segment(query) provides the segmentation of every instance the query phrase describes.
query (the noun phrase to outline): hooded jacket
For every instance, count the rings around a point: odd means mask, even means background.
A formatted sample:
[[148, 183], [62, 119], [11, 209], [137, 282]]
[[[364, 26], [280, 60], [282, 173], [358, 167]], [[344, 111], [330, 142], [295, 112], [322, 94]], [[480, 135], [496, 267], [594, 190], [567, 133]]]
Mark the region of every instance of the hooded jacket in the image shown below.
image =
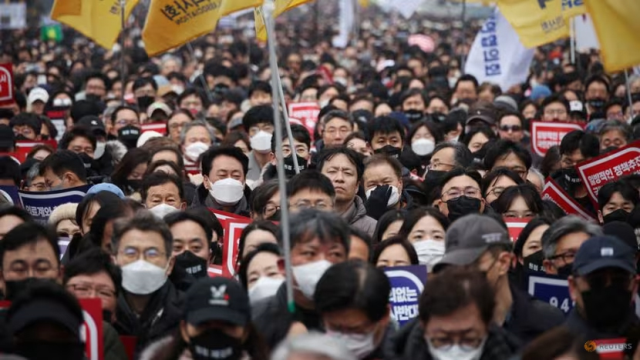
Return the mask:
[[364, 205], [363, 201], [359, 196], [355, 196], [354, 200], [350, 207], [340, 216], [352, 226], [366, 233], [370, 236], [373, 236], [377, 223], [377, 221], [367, 215], [367, 211]]

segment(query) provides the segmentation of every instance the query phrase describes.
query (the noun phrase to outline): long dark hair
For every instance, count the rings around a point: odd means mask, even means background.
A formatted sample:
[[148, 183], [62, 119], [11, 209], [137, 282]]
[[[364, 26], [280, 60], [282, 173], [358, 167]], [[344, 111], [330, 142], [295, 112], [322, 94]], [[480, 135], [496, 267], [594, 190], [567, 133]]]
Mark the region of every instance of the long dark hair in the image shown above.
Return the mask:
[[125, 194], [130, 195], [130, 189], [126, 186], [127, 178], [134, 169], [139, 165], [143, 163], [148, 163], [152, 157], [146, 150], [139, 148], [133, 148], [127, 152], [115, 169], [111, 177], [112, 183], [122, 189]]

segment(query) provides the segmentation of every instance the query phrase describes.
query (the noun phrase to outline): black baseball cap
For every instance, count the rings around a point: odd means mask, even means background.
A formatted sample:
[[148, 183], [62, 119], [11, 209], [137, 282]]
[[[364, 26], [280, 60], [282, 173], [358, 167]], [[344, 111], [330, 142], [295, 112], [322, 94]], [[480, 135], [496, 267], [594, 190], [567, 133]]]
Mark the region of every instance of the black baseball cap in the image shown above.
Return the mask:
[[611, 236], [595, 236], [590, 238], [581, 245], [575, 256], [573, 267], [573, 272], [580, 276], [584, 276], [601, 269], [608, 268], [618, 268], [633, 274], [636, 273], [635, 255], [636, 251], [620, 240]]
[[11, 127], [10, 127], [6, 125], [0, 125], [0, 148], [4, 148], [15, 147], [15, 134]]
[[83, 320], [78, 318], [69, 308], [54, 298], [43, 297], [32, 301], [23, 305], [12, 314], [8, 320], [8, 325], [11, 332], [15, 334], [31, 325], [44, 322], [51, 322], [60, 325], [66, 329], [74, 336], [80, 337], [80, 330]]
[[477, 108], [473, 109], [470, 109], [468, 113], [466, 123], [468, 125], [474, 121], [481, 121], [488, 125], [494, 125], [496, 121], [495, 117], [496, 115], [492, 110], [484, 108]]
[[105, 127], [103, 123], [97, 116], [93, 115], [88, 115], [81, 118], [76, 124], [76, 126], [82, 126], [86, 127], [91, 130], [92, 133], [97, 136], [106, 136], [106, 131]]
[[471, 264], [478, 260], [483, 253], [487, 251], [490, 246], [498, 244], [512, 244], [507, 231], [498, 221], [488, 216], [476, 214], [472, 214], [463, 217], [453, 222], [446, 232], [445, 237], [445, 254], [439, 263], [434, 266], [434, 273], [449, 265], [460, 266], [466, 266]]
[[603, 225], [602, 228], [604, 235], [615, 237], [631, 247], [634, 251], [638, 251], [638, 244], [634, 229], [631, 225], [626, 222], [620, 221], [613, 221]]
[[241, 326], [245, 326], [251, 320], [251, 311], [249, 299], [247, 293], [237, 281], [221, 277], [212, 278], [206, 277], [198, 280], [192, 285], [186, 294], [185, 306], [184, 310], [185, 320], [190, 324], [196, 326], [209, 321], [221, 321]]

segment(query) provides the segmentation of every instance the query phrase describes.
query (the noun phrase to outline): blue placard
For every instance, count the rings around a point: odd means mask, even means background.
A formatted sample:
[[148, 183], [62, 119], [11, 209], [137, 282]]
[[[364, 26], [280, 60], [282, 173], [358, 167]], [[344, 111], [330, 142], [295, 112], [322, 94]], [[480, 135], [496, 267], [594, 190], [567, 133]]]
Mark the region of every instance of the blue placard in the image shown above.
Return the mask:
[[390, 295], [391, 313], [392, 318], [401, 326], [418, 316], [418, 308], [419, 298], [424, 288], [427, 278], [427, 270], [426, 266], [420, 265], [409, 266], [385, 268], [385, 273], [389, 279], [392, 287]]
[[0, 196], [3, 199], [0, 199], [0, 203], [5, 202], [16, 206], [23, 207], [18, 193], [19, 189], [15, 186], [0, 186]]
[[68, 203], [77, 203], [81, 202], [90, 187], [89, 185], [67, 189], [45, 192], [33, 192], [19, 191], [19, 195], [22, 203], [25, 210], [30, 213], [35, 220], [43, 224], [47, 223], [49, 217], [52, 211], [59, 206]]
[[537, 273], [533, 274], [530, 274], [528, 278], [528, 290], [529, 294], [538, 299], [546, 302], [560, 309], [566, 316], [572, 310], [575, 304], [574, 303], [570, 296], [568, 285], [568, 280], [553, 276]]

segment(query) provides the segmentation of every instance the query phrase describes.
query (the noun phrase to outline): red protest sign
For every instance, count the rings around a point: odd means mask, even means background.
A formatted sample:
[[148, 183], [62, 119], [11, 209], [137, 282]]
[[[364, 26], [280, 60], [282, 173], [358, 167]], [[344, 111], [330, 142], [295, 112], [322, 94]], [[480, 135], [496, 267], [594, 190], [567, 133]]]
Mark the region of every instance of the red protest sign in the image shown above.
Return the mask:
[[52, 139], [50, 140], [37, 141], [33, 140], [22, 140], [16, 142], [16, 146], [15, 153], [16, 157], [21, 163], [25, 161], [27, 156], [31, 150], [35, 147], [39, 145], [50, 145], [53, 149], [57, 149], [57, 142]]
[[239, 253], [239, 241], [242, 230], [252, 222], [252, 220], [247, 218], [242, 219], [228, 219], [225, 228], [225, 237], [223, 245], [223, 258], [222, 265], [223, 276], [228, 277], [233, 277], [236, 272], [235, 266], [237, 262], [237, 258]]
[[579, 164], [577, 170], [588, 193], [594, 203], [597, 204], [597, 196], [599, 189], [607, 183], [616, 180], [625, 175], [640, 173], [640, 141], [636, 141], [615, 151], [602, 155]]
[[167, 130], [166, 132], [167, 127], [166, 123], [165, 123], [159, 122], [161, 123], [152, 123], [142, 124], [141, 127], [141, 132], [144, 133], [150, 131], [154, 131], [159, 133], [163, 135], [166, 135]]
[[509, 218], [505, 217], [504, 220], [507, 226], [510, 238], [512, 242], [515, 242], [524, 228], [531, 220], [531, 218]]
[[304, 103], [292, 103], [288, 104], [288, 114], [291, 119], [298, 119], [307, 129], [311, 135], [313, 141], [313, 136], [320, 111], [319, 103], [313, 102], [306, 102]]
[[137, 337], [133, 336], [127, 336], [121, 335], [120, 337], [120, 341], [121, 341], [124, 347], [126, 353], [129, 360], [134, 360], [135, 350], [136, 345], [137, 341]]
[[9, 64], [0, 64], [0, 105], [9, 105], [14, 103], [13, 75], [12, 64], [8, 63]]
[[549, 177], [541, 194], [543, 200], [550, 200], [560, 207], [563, 211], [569, 215], [576, 215], [588, 220], [594, 220], [593, 216], [585, 210], [574, 200], [554, 181]]
[[583, 126], [577, 123], [555, 122], [533, 121], [531, 123], [531, 145], [534, 152], [540, 156], [544, 156], [551, 147], [560, 145], [562, 138], [568, 133], [575, 130], [583, 130]]

